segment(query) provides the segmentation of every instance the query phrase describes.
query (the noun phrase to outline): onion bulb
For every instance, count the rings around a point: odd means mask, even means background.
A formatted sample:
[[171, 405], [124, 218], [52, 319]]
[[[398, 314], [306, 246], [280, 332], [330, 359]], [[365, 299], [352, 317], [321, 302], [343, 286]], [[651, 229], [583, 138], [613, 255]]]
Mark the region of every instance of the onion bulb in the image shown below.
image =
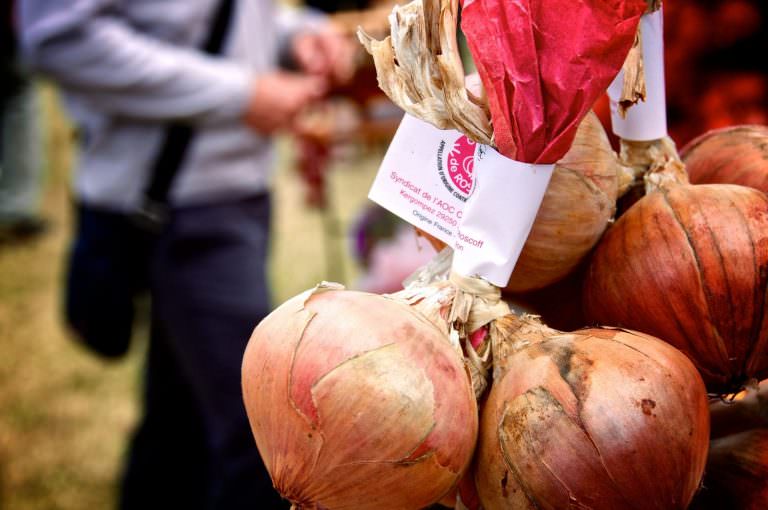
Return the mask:
[[718, 510], [727, 509], [750, 510], [765, 510], [768, 506], [768, 429], [762, 428], [728, 436], [712, 441], [706, 467], [706, 474], [702, 488], [691, 506], [691, 510]]
[[320, 288], [291, 299], [276, 309], [256, 327], [245, 351], [242, 370], [244, 401], [256, 443], [276, 489], [298, 509], [420, 509], [437, 501], [456, 486], [468, 466], [475, 444], [478, 424], [476, 402], [463, 362], [444, 334], [405, 303], [373, 294]]
[[615, 213], [616, 201], [624, 170], [620, 165], [600, 121], [594, 113], [590, 112], [581, 123], [571, 148], [557, 164], [538, 212], [536, 219], [505, 290], [509, 292], [524, 292], [542, 288], [563, 278], [573, 271], [599, 240]]
[[589, 329], [566, 333], [548, 329], [536, 321], [518, 319], [521, 334], [513, 333], [524, 345], [498, 356], [499, 366], [489, 396], [483, 405], [475, 466], [476, 485], [484, 510], [589, 508], [595, 510], [640, 509], [685, 509], [699, 486], [707, 453], [709, 433], [708, 400], [704, 384], [691, 362], [680, 352], [660, 340], [642, 334], [616, 329]]
[[[581, 123], [571, 148], [557, 164], [538, 212], [536, 219], [505, 290], [511, 293], [520, 293], [542, 288], [560, 280], [572, 272], [596, 244], [614, 215], [619, 187], [632, 178], [619, 163], [600, 121], [594, 113], [590, 112]], [[438, 252], [447, 245], [433, 237], [421, 232]]]
[[585, 315], [591, 323], [608, 324], [636, 329], [664, 339], [687, 354], [699, 369], [710, 391], [720, 393], [736, 392], [751, 379], [761, 380], [768, 377], [768, 320], [766, 296], [768, 289], [768, 199], [764, 193], [742, 186], [721, 184], [709, 185], [690, 185], [681, 166], [671, 165], [660, 172], [647, 174], [648, 193], [628, 210], [607, 232], [594, 253], [586, 278], [584, 296]]
[[739, 125], [710, 131], [693, 140], [682, 150], [681, 154], [692, 183], [698, 184], [719, 183], [739, 184], [768, 192], [768, 127], [759, 125]]

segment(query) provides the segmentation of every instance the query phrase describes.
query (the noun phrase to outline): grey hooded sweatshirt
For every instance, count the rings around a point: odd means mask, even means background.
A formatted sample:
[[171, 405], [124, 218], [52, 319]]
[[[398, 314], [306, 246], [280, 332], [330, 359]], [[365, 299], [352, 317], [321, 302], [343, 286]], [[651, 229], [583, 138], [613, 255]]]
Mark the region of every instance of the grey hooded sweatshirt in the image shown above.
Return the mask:
[[299, 28], [319, 23], [317, 16], [276, 8], [271, 0], [236, 0], [232, 22], [221, 56], [208, 56], [197, 50], [209, 31], [217, 0], [19, 0], [19, 28], [22, 52], [32, 68], [54, 79], [61, 88], [70, 115], [80, 134], [79, 162], [74, 185], [77, 198], [86, 204], [126, 211], [138, 205], [169, 121], [188, 123], [197, 131], [171, 192], [172, 204], [181, 206], [238, 199], [267, 190], [272, 157], [270, 141], [247, 128], [241, 121], [257, 75], [275, 69], [281, 44]]

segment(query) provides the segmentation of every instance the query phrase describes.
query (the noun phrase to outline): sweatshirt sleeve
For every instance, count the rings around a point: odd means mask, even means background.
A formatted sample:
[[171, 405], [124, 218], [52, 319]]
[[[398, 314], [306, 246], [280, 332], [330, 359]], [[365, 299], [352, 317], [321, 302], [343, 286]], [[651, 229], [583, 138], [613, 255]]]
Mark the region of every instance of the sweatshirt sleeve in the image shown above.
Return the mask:
[[116, 0], [21, 0], [19, 7], [19, 28], [23, 54], [32, 68], [48, 76], [87, 100], [96, 108], [114, 115], [153, 121], [180, 121], [200, 125], [231, 121], [244, 115], [253, 84], [253, 77], [247, 67], [222, 58], [208, 55], [193, 48], [176, 46], [140, 33], [117, 14]]

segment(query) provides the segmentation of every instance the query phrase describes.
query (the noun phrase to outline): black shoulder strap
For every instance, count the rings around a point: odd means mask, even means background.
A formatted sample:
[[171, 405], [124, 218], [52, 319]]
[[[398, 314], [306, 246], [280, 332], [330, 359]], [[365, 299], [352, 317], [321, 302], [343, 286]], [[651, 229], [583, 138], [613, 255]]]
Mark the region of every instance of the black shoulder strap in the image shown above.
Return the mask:
[[[171, 124], [167, 130], [161, 150], [157, 157], [151, 170], [151, 179], [145, 191], [142, 204], [137, 214], [139, 222], [150, 228], [155, 229], [161, 228], [167, 218], [168, 196], [172, 183], [182, 164], [194, 133], [190, 126], [181, 124]], [[213, 24], [202, 49], [206, 54], [218, 54], [221, 50], [231, 22], [234, 0], [220, 0], [213, 20]]]

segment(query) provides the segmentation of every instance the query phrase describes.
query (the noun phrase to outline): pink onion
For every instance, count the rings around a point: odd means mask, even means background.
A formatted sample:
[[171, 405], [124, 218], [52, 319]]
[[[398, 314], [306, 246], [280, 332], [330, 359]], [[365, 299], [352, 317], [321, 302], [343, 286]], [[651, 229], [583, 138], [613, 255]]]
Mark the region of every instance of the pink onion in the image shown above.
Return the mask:
[[435, 326], [402, 302], [372, 294], [323, 288], [295, 297], [280, 306], [257, 326], [245, 352], [242, 371], [244, 400], [256, 442], [276, 489], [299, 509], [420, 509], [439, 500], [456, 486], [470, 462], [477, 435], [477, 412], [475, 398], [460, 354]]
[[768, 126], [754, 125], [740, 125], [710, 131], [693, 140], [680, 151], [692, 183], [697, 184], [721, 183], [742, 185], [768, 192]]
[[643, 509], [673, 510], [686, 508], [697, 489], [703, 472], [709, 437], [708, 401], [703, 382], [691, 362], [672, 346], [646, 335], [615, 329], [588, 329], [565, 334], [532, 321], [520, 321], [512, 338], [521, 346], [499, 355], [497, 375], [482, 410], [478, 449], [474, 463], [476, 485], [484, 510], [589, 508], [594, 510]]

